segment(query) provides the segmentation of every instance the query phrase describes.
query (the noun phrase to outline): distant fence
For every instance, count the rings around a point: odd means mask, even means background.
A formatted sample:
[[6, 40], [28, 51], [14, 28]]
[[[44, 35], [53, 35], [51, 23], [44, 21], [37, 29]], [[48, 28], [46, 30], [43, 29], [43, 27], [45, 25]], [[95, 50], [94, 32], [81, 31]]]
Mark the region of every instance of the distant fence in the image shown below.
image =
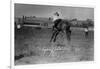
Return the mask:
[[[86, 28], [76, 27], [71, 27], [71, 30], [77, 30], [84, 31], [85, 29]], [[90, 31], [94, 31], [94, 28], [93, 27], [89, 27], [88, 30]]]
[[[18, 25], [19, 24], [25, 26], [35, 27], [48, 28], [52, 28], [53, 24], [54, 25], [53, 21], [48, 18], [43, 18], [45, 19], [41, 18], [33, 17], [29, 17], [23, 16], [22, 18], [18, 18], [15, 23]], [[86, 26], [90, 27], [94, 27], [94, 22], [90, 20], [85, 21], [81, 21], [75, 20], [70, 22], [72, 27], [74, 27], [85, 28]]]
[[27, 18], [23, 17], [23, 25], [26, 26], [36, 27], [47, 28], [52, 28], [53, 23], [51, 23], [53, 22], [48, 19], [47, 20], [45, 19], [43, 20], [42, 18], [38, 19], [39, 18], [34, 18], [32, 19], [31, 17], [31, 19], [28, 17], [29, 18], [25, 17]]

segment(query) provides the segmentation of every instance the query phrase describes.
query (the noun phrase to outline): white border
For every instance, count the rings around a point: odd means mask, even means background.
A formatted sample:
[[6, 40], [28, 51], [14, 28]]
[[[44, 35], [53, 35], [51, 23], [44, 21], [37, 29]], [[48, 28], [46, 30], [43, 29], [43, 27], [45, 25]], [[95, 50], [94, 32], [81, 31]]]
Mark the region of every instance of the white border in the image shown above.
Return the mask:
[[10, 36], [11, 39], [10, 42], [11, 40], [10, 45], [11, 50], [10, 51], [11, 58], [10, 61], [11, 59], [10, 66], [12, 68], [14, 68], [14, 56], [13, 58], [14, 54], [14, 2], [12, 1], [10, 1], [11, 4], [10, 7], [11, 5], [10, 9], [11, 13], [10, 11], [11, 16], [10, 19], [11, 20], [10, 29], [11, 33], [10, 31]]
[[68, 6], [81, 7], [89, 7], [94, 8], [95, 7], [94, 3], [96, 2], [92, 0], [93, 1], [89, 0], [91, 1], [89, 2], [86, 0], [82, 1], [78, 0], [57, 0], [59, 1], [55, 0], [28, 0], [30, 1], [26, 0], [13, 0], [14, 3], [19, 3], [32, 4], [36, 4], [47, 5], [51, 5], [64, 6]]
[[13, 59], [14, 53], [14, 3], [19, 3], [30, 4], [34, 4], [49, 5], [63, 6], [67, 6], [80, 7], [85, 7], [94, 8], [94, 11], [96, 7], [95, 6], [95, 2], [93, 1], [89, 1], [89, 2], [85, 0], [86, 1], [76, 0], [77, 1], [72, 0], [68, 1], [70, 0], [60, 0], [62, 1], [54, 0], [48, 0], [50, 1], [46, 0], [13, 0], [11, 3], [11, 56], [12, 54], [11, 63], [11, 68], [14, 69], [14, 68], [17, 69], [31, 69], [35, 68], [39, 69], [43, 68], [44, 69], [56, 69], [54, 68], [61, 69], [63, 66], [64, 69], [69, 68], [67, 69], [71, 68], [71, 69], [75, 67], [75, 68], [79, 68], [79, 69], [83, 67], [84, 67], [84, 68], [89, 66], [94, 65], [94, 62], [73, 62], [69, 63], [71, 62], [65, 63], [59, 63], [45, 64], [30, 65], [26, 65], [14, 66], [14, 57]]

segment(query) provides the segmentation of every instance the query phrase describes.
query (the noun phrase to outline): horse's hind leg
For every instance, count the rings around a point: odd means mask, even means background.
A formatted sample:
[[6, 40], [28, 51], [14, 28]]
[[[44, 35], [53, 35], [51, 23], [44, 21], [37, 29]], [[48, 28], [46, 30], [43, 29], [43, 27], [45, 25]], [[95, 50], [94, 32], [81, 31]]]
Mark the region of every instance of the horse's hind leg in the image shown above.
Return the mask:
[[67, 32], [69, 31], [66, 32], [67, 40], [70, 41], [71, 39], [71, 31]]

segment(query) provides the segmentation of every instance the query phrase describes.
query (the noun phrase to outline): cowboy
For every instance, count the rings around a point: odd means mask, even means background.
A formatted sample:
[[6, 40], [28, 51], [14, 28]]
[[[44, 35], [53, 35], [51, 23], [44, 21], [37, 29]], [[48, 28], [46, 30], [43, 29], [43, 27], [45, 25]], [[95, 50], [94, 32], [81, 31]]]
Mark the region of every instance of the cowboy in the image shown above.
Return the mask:
[[59, 12], [55, 12], [53, 15], [53, 20], [54, 24], [53, 29], [53, 31], [55, 26], [56, 30], [57, 28], [58, 30], [57, 25], [62, 21], [61, 16]]

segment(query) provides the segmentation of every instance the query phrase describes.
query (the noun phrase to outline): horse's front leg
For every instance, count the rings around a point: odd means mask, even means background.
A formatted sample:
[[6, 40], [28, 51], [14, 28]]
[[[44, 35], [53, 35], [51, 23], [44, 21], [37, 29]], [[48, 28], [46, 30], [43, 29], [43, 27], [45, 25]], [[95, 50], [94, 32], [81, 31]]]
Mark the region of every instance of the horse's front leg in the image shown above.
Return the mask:
[[57, 31], [54, 31], [51, 38], [50, 43], [52, 41]]
[[56, 38], [60, 31], [57, 31], [55, 34], [55, 36], [53, 42], [57, 41], [56, 40]]

